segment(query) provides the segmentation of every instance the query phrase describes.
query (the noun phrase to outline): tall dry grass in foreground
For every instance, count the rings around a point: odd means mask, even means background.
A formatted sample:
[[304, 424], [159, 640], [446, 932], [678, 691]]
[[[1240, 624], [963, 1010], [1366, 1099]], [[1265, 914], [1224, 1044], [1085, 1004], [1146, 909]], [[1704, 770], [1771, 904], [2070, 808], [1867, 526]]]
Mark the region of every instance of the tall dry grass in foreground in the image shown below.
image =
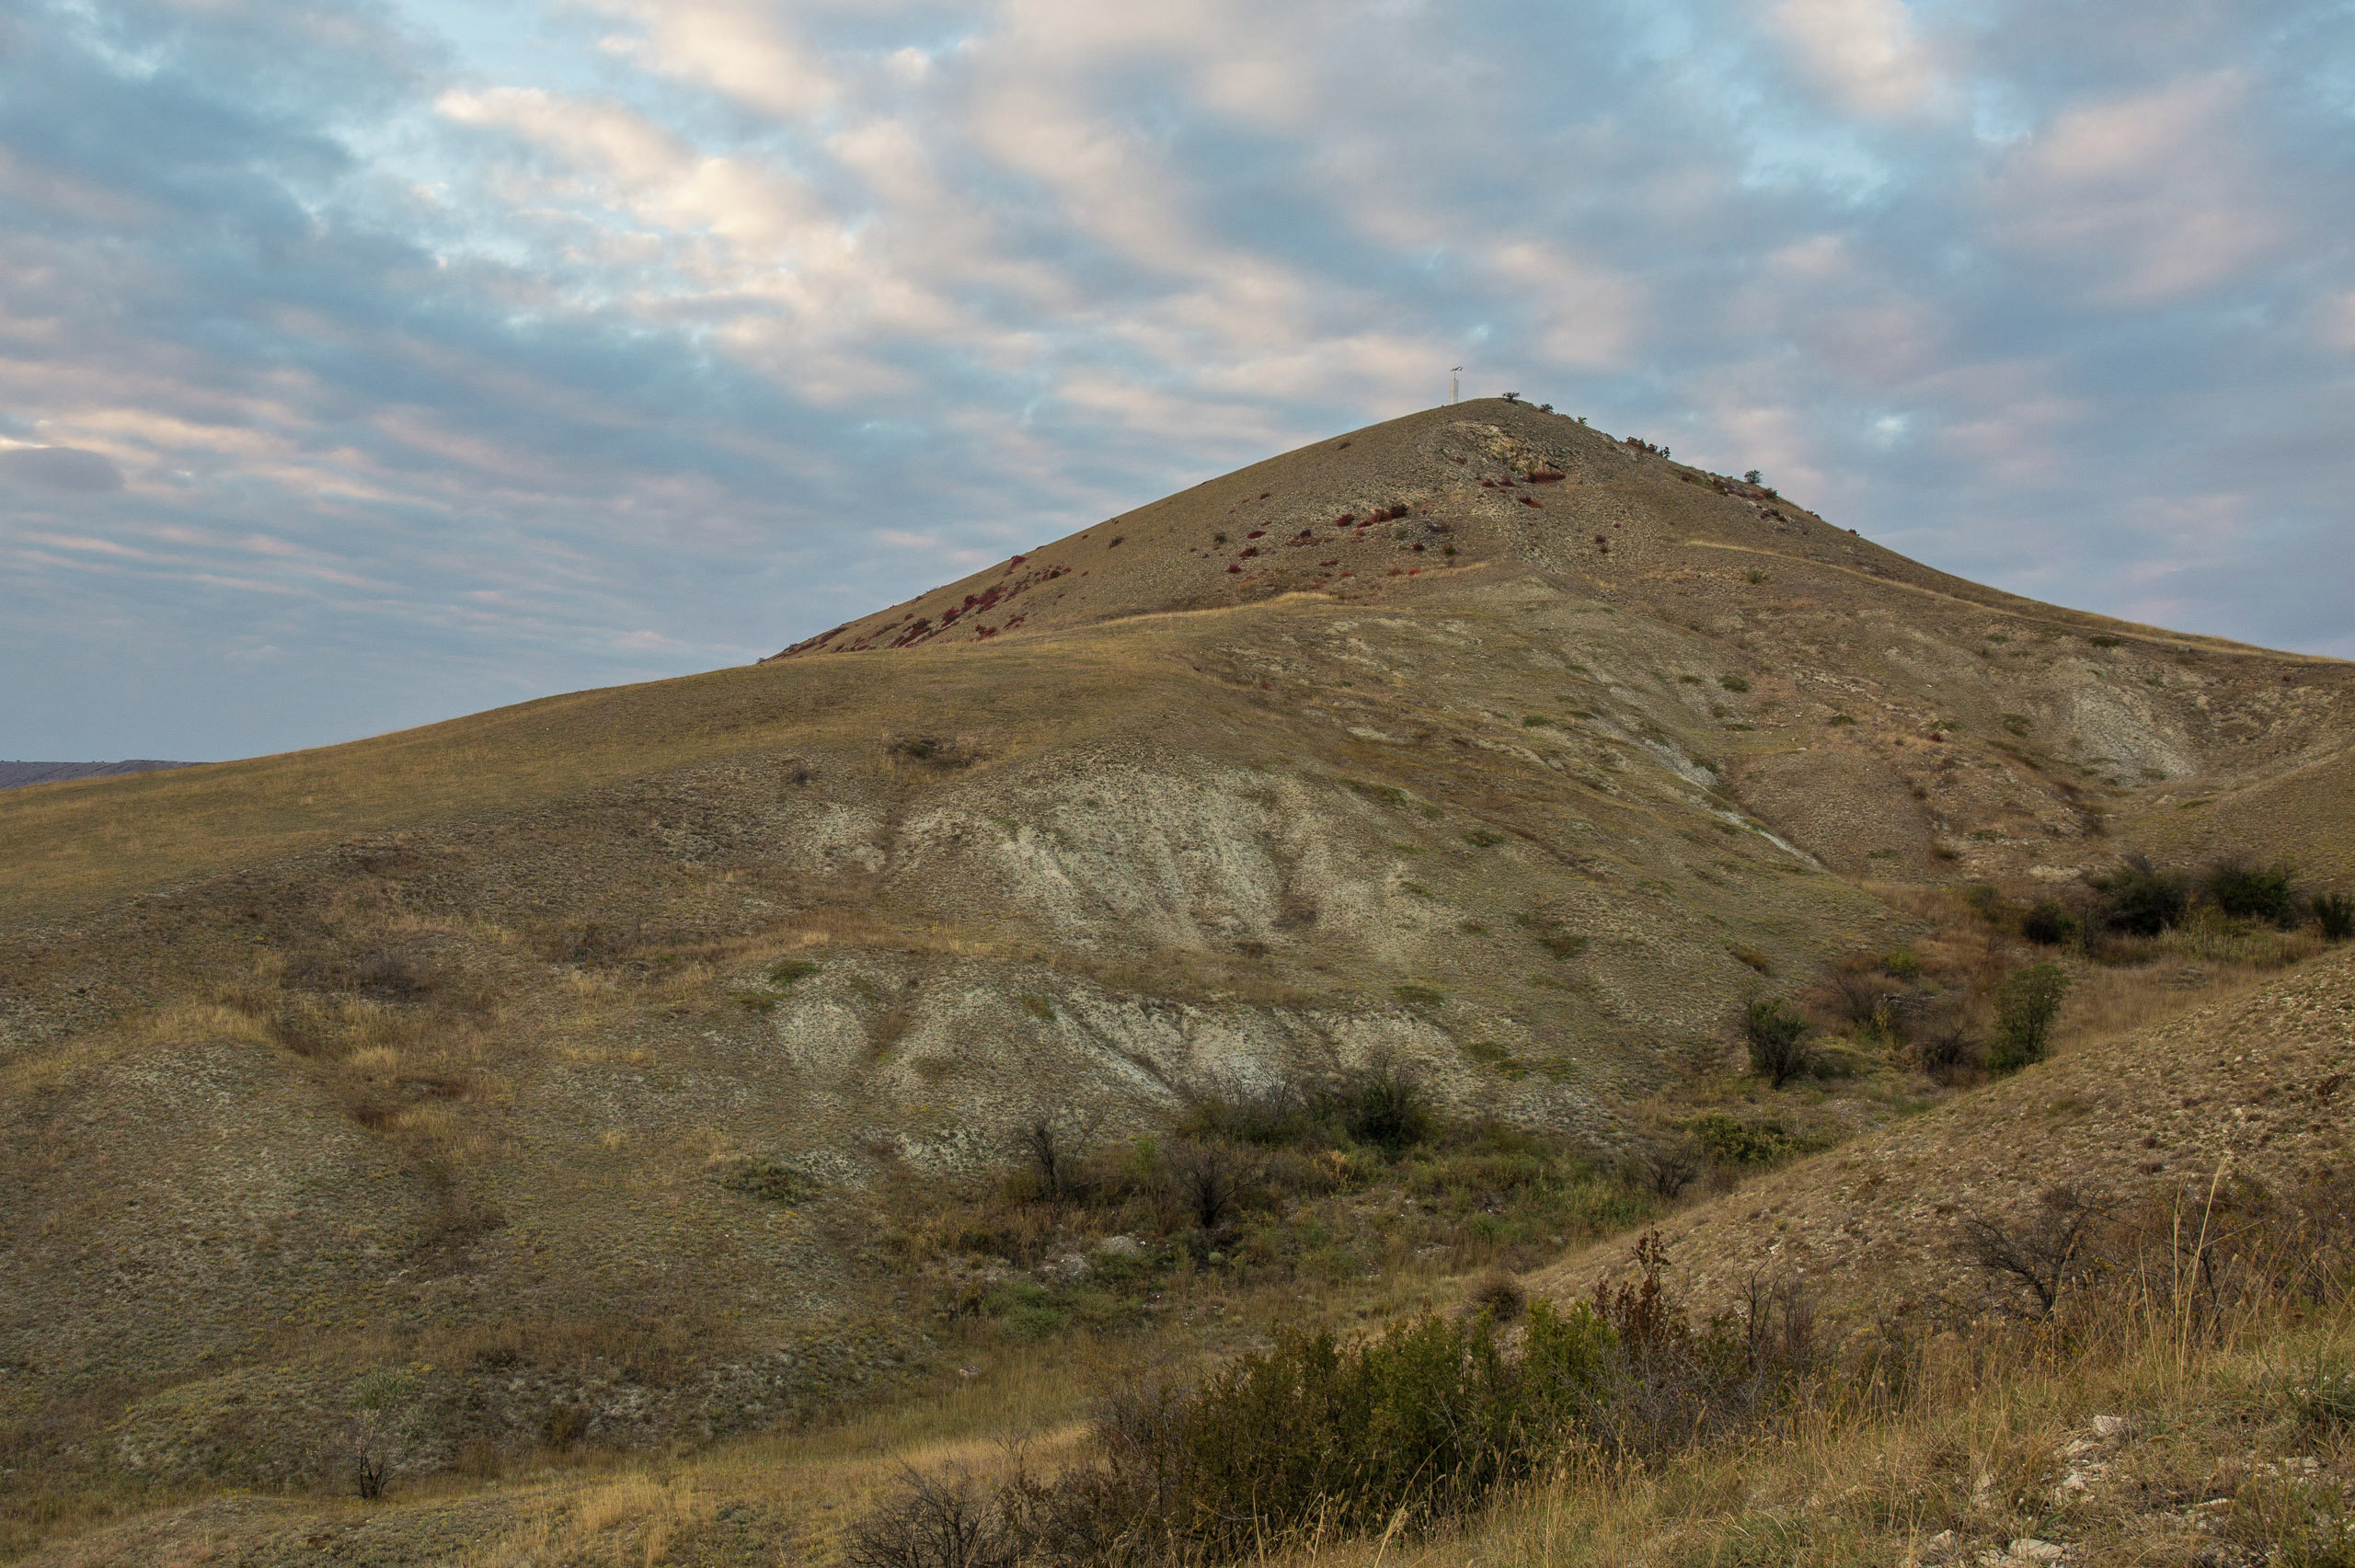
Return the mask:
[[1441, 1537], [1305, 1542], [1260, 1560], [1293, 1565], [1641, 1565], [1890, 1564], [2071, 1562], [2339, 1568], [2355, 1563], [2355, 1321], [2343, 1266], [2324, 1287], [2302, 1258], [2217, 1259], [2199, 1229], [2206, 1215], [2188, 1209], [2182, 1246], [2107, 1271], [2051, 1320], [1990, 1322], [1933, 1337], [1822, 1385], [1818, 1399], [1739, 1440], [1694, 1448], [1662, 1461], [1611, 1464], [1572, 1454], [1544, 1482], [1499, 1497], [1483, 1516]]

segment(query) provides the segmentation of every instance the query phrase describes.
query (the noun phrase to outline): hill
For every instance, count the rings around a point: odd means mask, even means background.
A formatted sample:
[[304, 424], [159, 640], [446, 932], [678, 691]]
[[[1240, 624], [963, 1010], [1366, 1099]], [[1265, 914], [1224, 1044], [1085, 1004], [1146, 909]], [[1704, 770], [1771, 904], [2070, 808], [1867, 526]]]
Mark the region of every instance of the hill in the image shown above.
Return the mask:
[[[1042, 1125], [1108, 1141], [1165, 1131], [1204, 1100], [1382, 1063], [1408, 1064], [1448, 1113], [1577, 1147], [1597, 1171], [1634, 1168], [1710, 1095], [1734, 1095], [1735, 1017], [1762, 990], [1801, 992], [1860, 956], [1919, 947], [1951, 1004], [1996, 945], [1944, 890], [1985, 883], [2028, 901], [2147, 849], [2184, 866], [2229, 849], [2347, 879], [2350, 668], [2026, 602], [1906, 561], [1779, 497], [1524, 406], [1488, 400], [1395, 419], [1208, 482], [733, 671], [550, 699], [339, 748], [11, 793], [0, 807], [0, 1222], [11, 1287], [0, 1307], [0, 1438], [29, 1540], [90, 1511], [221, 1488], [328, 1486], [354, 1402], [394, 1376], [418, 1425], [402, 1463], [417, 1477], [546, 1448], [654, 1449], [770, 1429], [942, 1377], [965, 1329], [936, 1316], [937, 1278], [884, 1242], [912, 1205], [1003, 1170]], [[1892, 1062], [1819, 1091], [1808, 1138], [1868, 1138], [1926, 1104], [1964, 1128], [1980, 1102]], [[2134, 1005], [2156, 1016], [2253, 967], [2171, 951]], [[1048, 1288], [1026, 1244], [982, 1236], [971, 1255], [983, 1295]], [[2070, 1039], [2103, 1033], [2089, 981]]]
[[0, 761], [0, 789], [75, 779], [109, 777], [171, 769], [190, 765], [178, 762], [141, 759], [109, 762], [68, 762]]

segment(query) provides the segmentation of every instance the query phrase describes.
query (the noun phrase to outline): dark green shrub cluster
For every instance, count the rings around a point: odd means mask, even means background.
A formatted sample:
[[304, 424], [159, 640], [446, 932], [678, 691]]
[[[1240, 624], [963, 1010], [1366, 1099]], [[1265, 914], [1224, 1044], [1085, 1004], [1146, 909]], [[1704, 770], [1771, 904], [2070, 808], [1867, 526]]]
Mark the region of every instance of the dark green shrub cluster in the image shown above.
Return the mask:
[[1339, 1149], [1353, 1145], [1395, 1158], [1431, 1137], [1437, 1122], [1428, 1094], [1413, 1070], [1391, 1059], [1378, 1059], [1362, 1068], [1246, 1089], [1218, 1086], [1197, 1091], [1190, 1099], [1185, 1130], [1196, 1136], [1217, 1138], [1264, 1148]]
[[2049, 1050], [2053, 1028], [2071, 983], [2068, 973], [2056, 964], [2043, 963], [2026, 967], [2007, 975], [1996, 989], [1994, 1031], [1986, 1054], [1986, 1065], [1993, 1073], [2009, 1073], [2043, 1059]]
[[1246, 1354], [1197, 1386], [1155, 1385], [1118, 1392], [1098, 1413], [1086, 1454], [1050, 1480], [1017, 1472], [985, 1510], [971, 1487], [915, 1475], [903, 1496], [853, 1530], [857, 1562], [925, 1562], [923, 1541], [953, 1539], [969, 1553], [957, 1562], [1094, 1565], [1242, 1561], [1306, 1537], [1423, 1529], [1477, 1510], [1499, 1488], [1541, 1473], [1574, 1451], [1637, 1463], [1757, 1425], [1787, 1408], [1806, 1387], [1815, 1358], [1807, 1304], [1789, 1290], [1757, 1288], [1740, 1316], [1697, 1327], [1664, 1287], [1665, 1250], [1655, 1234], [1637, 1247], [1638, 1276], [1572, 1308], [1529, 1304], [1515, 1352], [1502, 1345], [1494, 1308], [1452, 1319], [1427, 1312], [1367, 1340], [1343, 1341], [1329, 1332], [1282, 1332], [1268, 1351]]
[[2200, 894], [2228, 917], [2286, 927], [2296, 923], [2297, 910], [2292, 867], [2282, 862], [2260, 867], [2241, 857], [2227, 857], [2213, 863], [2200, 877]]
[[1742, 1031], [1752, 1070], [1779, 1090], [1793, 1078], [1806, 1073], [1812, 1058], [1805, 1044], [1809, 1024], [1804, 1018], [1786, 1011], [1779, 1000], [1761, 998], [1749, 1004], [1742, 1020]]
[[2079, 925], [2075, 915], [2058, 900], [2047, 899], [2035, 904], [2023, 913], [2020, 920], [2020, 931], [2024, 939], [2037, 945], [2058, 946], [2073, 941], [2078, 934]]
[[2086, 928], [2134, 937], [2155, 937], [2184, 923], [2196, 908], [2210, 910], [2229, 921], [2290, 931], [2310, 916], [2326, 940], [2339, 941], [2355, 934], [2355, 900], [2339, 892], [2303, 896], [2292, 867], [2281, 860], [2261, 864], [2243, 854], [2229, 854], [2211, 861], [2197, 877], [2159, 868], [2142, 855], [2130, 856], [2118, 871], [2092, 881], [2094, 897]]
[[2321, 934], [2326, 941], [2338, 942], [2355, 935], [2355, 898], [2342, 893], [2325, 893], [2313, 898], [2312, 908]]
[[1684, 1125], [1710, 1158], [1720, 1164], [1739, 1166], [1774, 1163], [1821, 1144], [1811, 1144], [1792, 1136], [1779, 1120], [1746, 1121], [1720, 1109], [1702, 1113]]
[[2108, 930], [2139, 936], [2155, 936], [2182, 923], [2189, 904], [2189, 881], [2181, 875], [2160, 871], [2147, 859], [2136, 854], [2117, 872], [2091, 883], [2099, 897], [2100, 917]]

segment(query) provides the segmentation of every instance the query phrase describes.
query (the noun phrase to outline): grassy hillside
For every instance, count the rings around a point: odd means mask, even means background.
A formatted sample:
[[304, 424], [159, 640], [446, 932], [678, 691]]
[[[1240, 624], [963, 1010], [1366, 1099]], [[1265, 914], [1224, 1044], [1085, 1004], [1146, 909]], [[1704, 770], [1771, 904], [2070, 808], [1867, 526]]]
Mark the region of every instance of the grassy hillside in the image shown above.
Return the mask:
[[[1173, 1333], [1155, 1300], [1366, 1320], [1667, 1212], [1705, 1296], [1787, 1234], [1898, 1290], [1923, 1240], [1869, 1194], [1922, 1191], [2016, 1144], [2179, 1134], [2139, 1089], [2062, 1116], [2038, 1096], [2146, 1024], [2304, 976], [2322, 938], [2208, 910], [2162, 937], [2108, 933], [2093, 884], [2142, 848], [2187, 871], [2226, 850], [2299, 862], [2309, 890], [2349, 873], [2336, 773], [2350, 741], [2349, 667], [2119, 624], [1962, 584], [1864, 542], [1770, 492], [1689, 469], [1546, 413], [1493, 401], [1410, 416], [1212, 481], [747, 670], [550, 699], [344, 747], [0, 795], [0, 1222], [12, 1287], [0, 1305], [0, 1457], [19, 1547], [145, 1504], [196, 1506], [204, 1530], [302, 1530], [348, 1479], [341, 1444], [388, 1401], [403, 1413], [397, 1487], [461, 1520], [577, 1533], [581, 1468], [794, 1431], [891, 1397], [920, 1412], [1020, 1362], [1026, 1334], [1085, 1334], [1174, 1358], [1248, 1342], [1248, 1333]], [[2020, 933], [2046, 902], [2078, 924], [2062, 1060], [1991, 1089], [1924, 1047], [1992, 1029], [2004, 975], [2044, 956]], [[1419, 1153], [1345, 1132], [1269, 1146], [1204, 1109], [1396, 1070], [1451, 1132]], [[1776, 1093], [1744, 1073], [1740, 1019], [1771, 995], [1834, 1032], [1820, 1075]], [[1095, 1160], [1091, 1205], [1008, 1195], [1042, 1131]], [[1222, 1149], [1250, 1198], [1205, 1220], [1178, 1196]], [[1825, 1166], [1782, 1163], [1828, 1146], [1889, 1164], [1821, 1193]], [[1118, 1288], [1086, 1285], [1114, 1243], [1138, 1249]], [[2275, 1150], [2326, 1158], [2328, 1118]], [[1078, 1390], [1004, 1397], [1075, 1413]], [[277, 1500], [201, 1504], [224, 1486]]]

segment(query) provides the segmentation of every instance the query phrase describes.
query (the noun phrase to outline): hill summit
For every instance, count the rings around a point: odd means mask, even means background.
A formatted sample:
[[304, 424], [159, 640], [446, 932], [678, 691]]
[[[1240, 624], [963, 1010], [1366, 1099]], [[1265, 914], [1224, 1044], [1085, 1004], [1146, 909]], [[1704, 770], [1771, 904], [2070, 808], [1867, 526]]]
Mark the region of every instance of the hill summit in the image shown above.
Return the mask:
[[[983, 641], [1029, 628], [1033, 633], [1153, 612], [1232, 608], [1287, 591], [1364, 592], [1384, 582], [1485, 564], [1515, 563], [1609, 583], [1646, 578], [1694, 548], [1767, 550], [1979, 592], [1865, 544], [1763, 486], [1678, 465], [1645, 441], [1608, 437], [1573, 418], [1498, 398], [1424, 411], [1294, 451], [1194, 486], [792, 646], [776, 658]], [[1695, 486], [1698, 496], [1659, 488], [1663, 482]]]

